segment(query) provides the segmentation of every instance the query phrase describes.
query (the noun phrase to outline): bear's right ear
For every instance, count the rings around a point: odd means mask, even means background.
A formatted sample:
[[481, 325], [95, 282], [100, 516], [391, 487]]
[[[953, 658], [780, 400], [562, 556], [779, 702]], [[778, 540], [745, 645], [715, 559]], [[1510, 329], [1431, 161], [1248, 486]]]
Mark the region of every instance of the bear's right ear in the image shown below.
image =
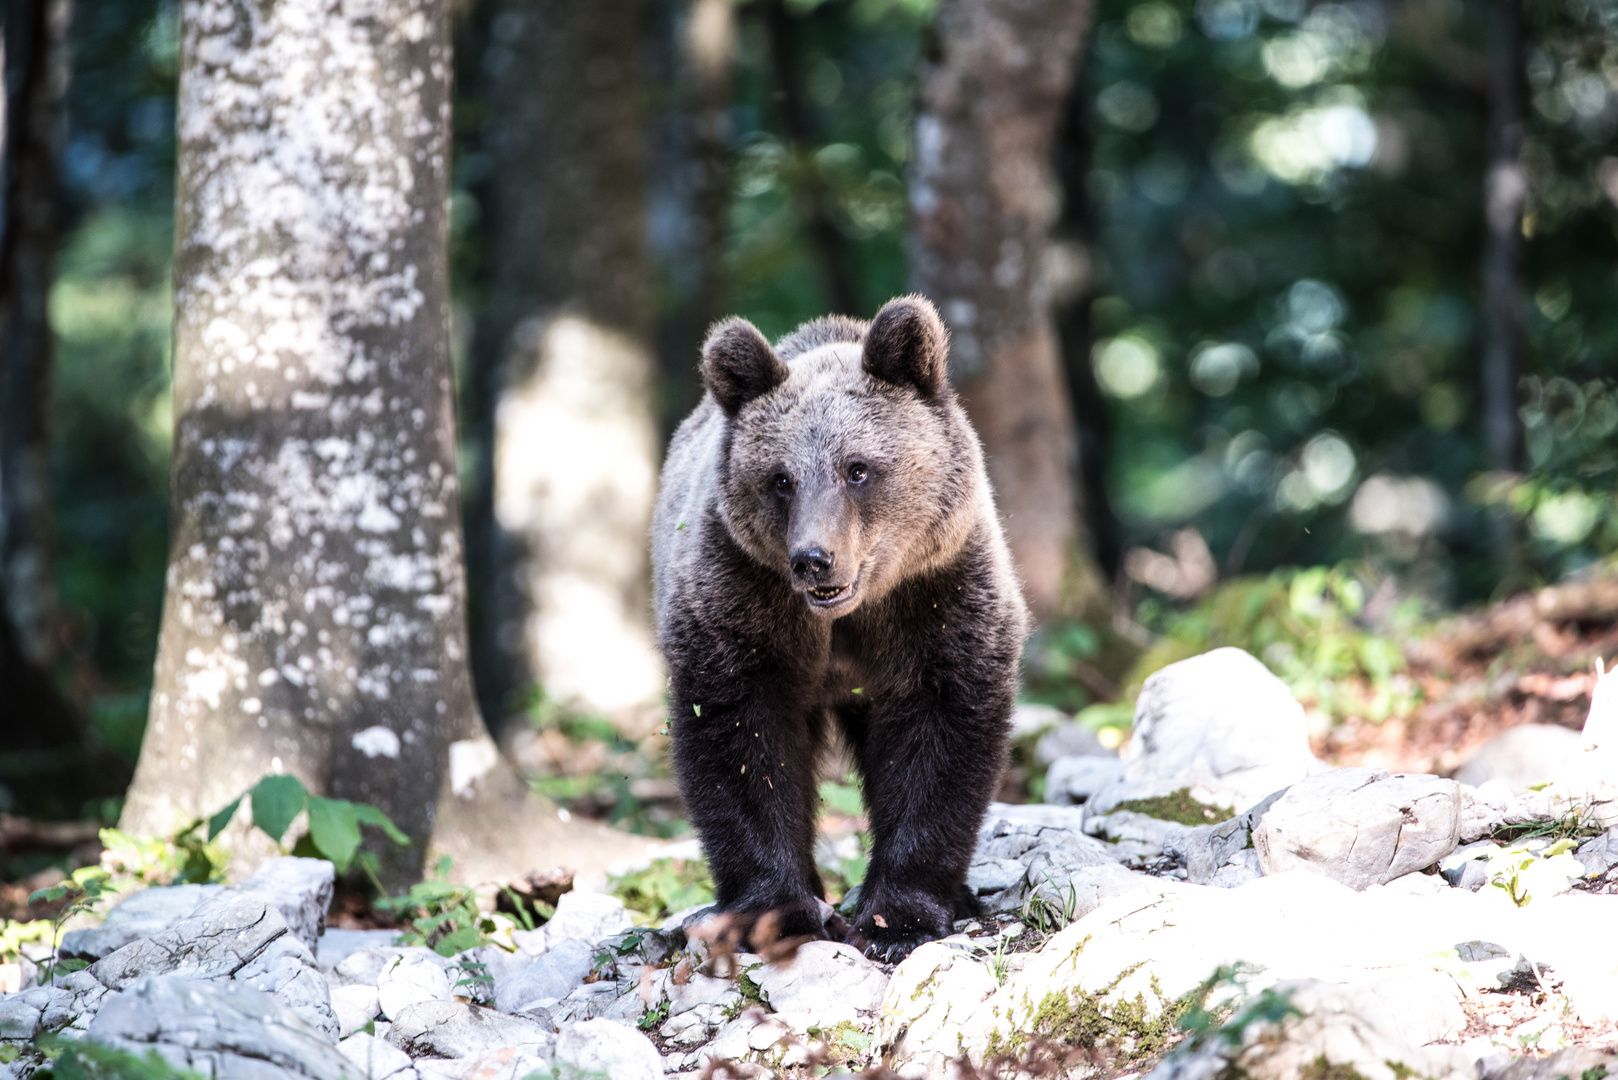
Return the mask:
[[914, 385], [925, 397], [935, 397], [945, 386], [949, 335], [933, 304], [918, 294], [891, 300], [881, 308], [869, 325], [863, 348], [863, 367], [871, 375], [890, 383]]
[[775, 388], [788, 379], [789, 369], [778, 357], [762, 333], [746, 319], [733, 317], [716, 324], [709, 333], [702, 350], [701, 370], [704, 382], [727, 415], [735, 416], [743, 405]]

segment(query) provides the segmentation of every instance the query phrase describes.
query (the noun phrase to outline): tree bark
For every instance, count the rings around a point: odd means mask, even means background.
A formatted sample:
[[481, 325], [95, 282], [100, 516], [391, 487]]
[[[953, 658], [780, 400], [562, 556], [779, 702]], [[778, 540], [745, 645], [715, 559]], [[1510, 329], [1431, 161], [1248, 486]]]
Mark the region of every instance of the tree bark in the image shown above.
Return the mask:
[[1079, 522], [1077, 452], [1073, 417], [1061, 366], [1045, 273], [1047, 233], [1057, 210], [1051, 163], [1054, 133], [1076, 71], [1079, 47], [1093, 9], [1088, 0], [945, 0], [934, 23], [921, 70], [915, 158], [910, 180], [913, 286], [937, 302], [954, 335], [950, 363], [961, 397], [985, 447], [990, 476], [1031, 611], [1038, 622], [1060, 617], [1105, 618], [1107, 599]]
[[52, 526], [48, 413], [52, 349], [47, 307], [57, 243], [59, 192], [56, 167], [61, 145], [62, 100], [67, 76], [67, 26], [72, 8], [66, 0], [9, 0], [4, 9], [4, 211], [0, 218], [0, 392], [0, 571], [7, 602], [0, 616], [10, 616], [15, 644], [28, 661], [47, 669], [54, 658], [55, 591], [53, 581]]
[[[1524, 343], [1522, 268], [1524, 246], [1523, 217], [1528, 184], [1522, 156], [1525, 131], [1525, 78], [1520, 0], [1502, 0], [1491, 6], [1493, 39], [1490, 61], [1488, 107], [1488, 155], [1485, 185], [1485, 230], [1483, 260], [1484, 324], [1482, 382], [1485, 437], [1490, 468], [1507, 474], [1522, 468], [1523, 434], [1517, 399]], [[1506, 507], [1494, 510], [1492, 525], [1495, 560], [1502, 573], [1510, 573], [1517, 566], [1517, 533], [1514, 519]]]
[[490, 158], [491, 292], [476, 344], [480, 409], [493, 441], [485, 478], [490, 591], [478, 680], [489, 716], [502, 720], [534, 685], [565, 707], [610, 715], [632, 732], [647, 733], [661, 721], [664, 674], [650, 628], [646, 539], [656, 481], [659, 442], [653, 409], [650, 289], [645, 240], [646, 145], [640, 0], [504, 0], [491, 23], [493, 31], [485, 63], [487, 100], [503, 103], [484, 134]]
[[[547, 807], [531, 804], [481, 728], [468, 669], [448, 331], [446, 221], [451, 61], [446, 0], [382, 0], [358, 9], [315, 0], [184, 0], [179, 100], [172, 545], [149, 725], [121, 824], [137, 834], [160, 835], [225, 805], [268, 771], [292, 773], [312, 791], [374, 804], [414, 839], [410, 848], [377, 844], [384, 884], [395, 888], [418, 876], [432, 839], [470, 864], [491, 848], [542, 858], [557, 823]], [[238, 823], [231, 832], [240, 864], [268, 851]]]
[[1090, 308], [1096, 294], [1099, 270], [1096, 248], [1096, 224], [1086, 185], [1093, 153], [1089, 90], [1083, 79], [1075, 76], [1058, 130], [1055, 158], [1062, 208], [1052, 232], [1060, 254], [1061, 280], [1052, 287], [1054, 315], [1077, 440], [1079, 517], [1102, 575], [1115, 578], [1121, 557], [1119, 525], [1110, 497], [1108, 481], [1112, 427], [1110, 413], [1094, 372], [1091, 354], [1095, 343]]
[[663, 241], [654, 251], [654, 260], [667, 283], [670, 300], [658, 331], [661, 381], [660, 442], [664, 446], [678, 424], [696, 405], [702, 393], [696, 362], [707, 329], [725, 314], [726, 279], [724, 263], [730, 190], [730, 114], [737, 28], [733, 0], [681, 0], [669, 6], [678, 10], [658, 36], [660, 51], [667, 55], [675, 106], [661, 117], [651, 173], [651, 202], [674, 210], [680, 225], [659, 230]]

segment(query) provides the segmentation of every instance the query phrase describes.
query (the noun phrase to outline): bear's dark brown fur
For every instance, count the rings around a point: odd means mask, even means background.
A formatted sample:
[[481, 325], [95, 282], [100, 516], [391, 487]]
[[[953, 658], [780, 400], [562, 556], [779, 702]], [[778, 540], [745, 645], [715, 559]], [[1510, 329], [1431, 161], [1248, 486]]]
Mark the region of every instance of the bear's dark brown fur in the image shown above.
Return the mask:
[[671, 441], [653, 525], [654, 593], [659, 636], [671, 670], [673, 752], [684, 796], [707, 853], [721, 912], [786, 911], [783, 933], [823, 933], [814, 901], [824, 893], [813, 857], [817, 759], [835, 722], [861, 773], [874, 845], [850, 939], [874, 956], [894, 961], [924, 941], [947, 935], [979, 826], [1002, 764], [1027, 618], [990, 492], [978, 442], [946, 379], [947, 331], [930, 303], [912, 296], [889, 302], [870, 324], [835, 316], [806, 324], [774, 347], [745, 319], [716, 325], [703, 348], [702, 371], [708, 394]]

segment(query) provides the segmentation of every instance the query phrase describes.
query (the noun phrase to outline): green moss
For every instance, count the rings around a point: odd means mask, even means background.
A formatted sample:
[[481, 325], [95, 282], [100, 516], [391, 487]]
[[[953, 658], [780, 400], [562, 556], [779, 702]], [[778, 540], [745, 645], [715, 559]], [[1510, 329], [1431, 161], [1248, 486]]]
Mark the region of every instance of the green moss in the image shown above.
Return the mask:
[[656, 859], [648, 867], [609, 880], [610, 891], [622, 901], [630, 912], [640, 916], [638, 921], [646, 925], [656, 925], [670, 914], [692, 906], [711, 902], [714, 898], [713, 884], [704, 859]]
[[738, 1001], [724, 1011], [725, 1018], [729, 1020], [734, 1019], [750, 1008], [758, 1007], [768, 1009], [768, 1004], [764, 1000], [761, 987], [750, 977], [751, 968], [737, 975], [736, 987], [740, 995]]
[[1144, 814], [1155, 819], [1193, 826], [1219, 823], [1228, 820], [1234, 816], [1233, 810], [1224, 807], [1208, 806], [1191, 797], [1190, 788], [1182, 788], [1169, 795], [1151, 798], [1124, 801], [1114, 807], [1114, 811], [1130, 811]]
[[[1115, 1047], [1131, 1059], [1145, 1057], [1166, 1050], [1179, 1033], [1178, 1021], [1188, 1004], [1185, 998], [1168, 1003], [1154, 1016], [1143, 994], [1111, 1001], [1111, 996], [1118, 986], [1142, 965], [1138, 964], [1123, 971], [1104, 989], [1095, 993], [1052, 990], [1040, 1003], [1027, 1027], [1034, 1033], [1089, 1050], [1103, 1044]], [[1162, 997], [1155, 975], [1150, 983], [1158, 999]]]
[[[1368, 1080], [1351, 1065], [1345, 1063], [1335, 1064], [1328, 1061], [1324, 1055], [1320, 1055], [1300, 1072], [1301, 1080]], [[1401, 1074], [1396, 1072], [1402, 1079], [1409, 1073]]]

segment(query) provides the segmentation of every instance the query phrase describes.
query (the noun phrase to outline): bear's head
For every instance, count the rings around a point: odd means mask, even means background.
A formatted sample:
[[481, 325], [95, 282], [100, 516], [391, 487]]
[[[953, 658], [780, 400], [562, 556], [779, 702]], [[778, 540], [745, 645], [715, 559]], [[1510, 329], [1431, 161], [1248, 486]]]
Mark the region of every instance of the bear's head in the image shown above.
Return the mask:
[[965, 543], [986, 493], [979, 446], [946, 378], [948, 333], [929, 301], [913, 296], [889, 301], [869, 324], [846, 318], [821, 319], [805, 325], [774, 347], [744, 319], [728, 319], [713, 328], [703, 348], [702, 379], [729, 421], [720, 468], [720, 511], [729, 532], [749, 555], [782, 575], [812, 610], [834, 619], [880, 597], [905, 578], [927, 572], [953, 557]]

